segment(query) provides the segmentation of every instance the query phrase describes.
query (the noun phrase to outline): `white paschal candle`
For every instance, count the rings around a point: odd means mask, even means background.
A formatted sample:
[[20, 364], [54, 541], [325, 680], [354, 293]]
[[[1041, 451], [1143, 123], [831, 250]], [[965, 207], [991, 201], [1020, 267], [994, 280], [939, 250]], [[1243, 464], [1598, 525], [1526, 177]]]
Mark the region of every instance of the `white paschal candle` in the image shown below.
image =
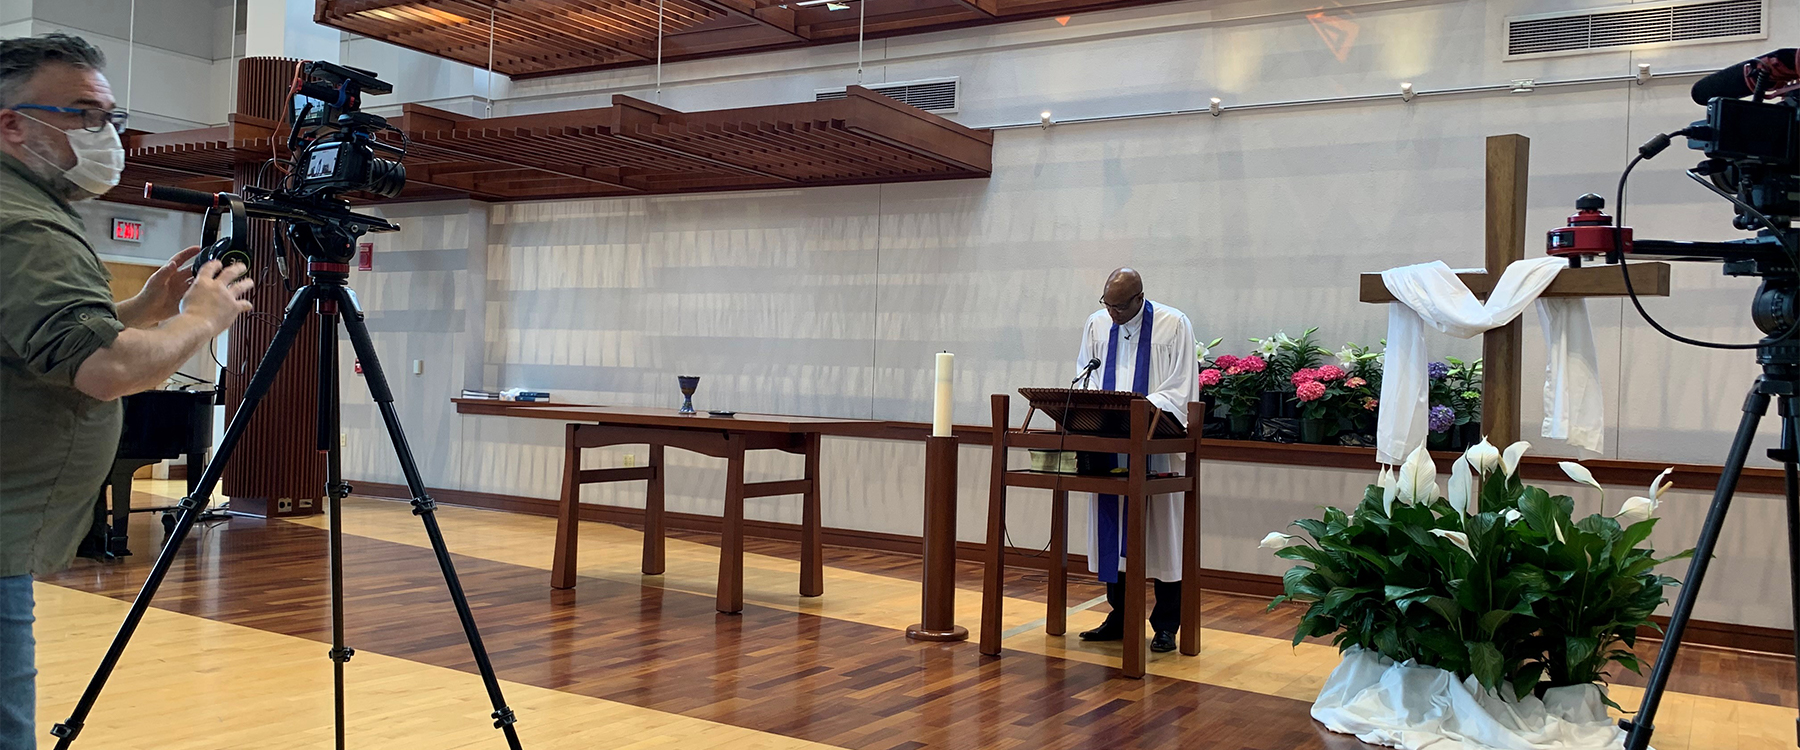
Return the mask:
[[932, 435], [936, 437], [947, 437], [951, 436], [953, 354], [946, 352], [936, 354], [936, 384], [934, 400], [933, 430]]

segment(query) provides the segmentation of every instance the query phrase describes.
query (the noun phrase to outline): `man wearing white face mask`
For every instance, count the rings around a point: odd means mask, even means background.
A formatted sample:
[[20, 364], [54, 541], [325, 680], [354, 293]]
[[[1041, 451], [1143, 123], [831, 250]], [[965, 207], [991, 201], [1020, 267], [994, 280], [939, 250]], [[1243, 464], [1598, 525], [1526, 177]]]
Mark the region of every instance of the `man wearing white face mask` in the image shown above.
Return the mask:
[[113, 304], [106, 268], [88, 244], [71, 202], [93, 198], [116, 185], [125, 160], [116, 129], [124, 123], [102, 71], [102, 54], [79, 38], [55, 34], [0, 41], [0, 750], [35, 748], [35, 659], [32, 576], [66, 568], [91, 518], [94, 500], [116, 452], [123, 417], [119, 397], [157, 386], [251, 305], [242, 298], [251, 286], [242, 266], [223, 269], [214, 261], [192, 276], [184, 267], [199, 249], [188, 247], [155, 272], [136, 298]]

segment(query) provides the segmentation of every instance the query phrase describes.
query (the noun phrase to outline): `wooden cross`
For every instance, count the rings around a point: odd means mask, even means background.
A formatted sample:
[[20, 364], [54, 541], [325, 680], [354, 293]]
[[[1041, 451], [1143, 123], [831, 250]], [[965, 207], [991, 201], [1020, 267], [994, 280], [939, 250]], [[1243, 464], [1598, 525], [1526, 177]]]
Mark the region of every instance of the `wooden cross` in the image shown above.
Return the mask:
[[[1459, 273], [1459, 277], [1476, 296], [1485, 300], [1507, 265], [1525, 258], [1529, 138], [1516, 134], [1490, 136], [1486, 142], [1486, 197], [1485, 272]], [[1521, 438], [1522, 320], [1517, 320], [1483, 334], [1484, 377], [1482, 426], [1491, 443], [1503, 447]], [[1627, 290], [1618, 268], [1607, 264], [1563, 270], [1540, 296], [1547, 297], [1625, 297]], [[1629, 265], [1633, 285], [1639, 296], [1669, 296], [1669, 265], [1658, 262], [1642, 262]], [[1391, 303], [1396, 299], [1386, 288], [1380, 273], [1362, 273], [1360, 279], [1360, 301], [1368, 303]]]

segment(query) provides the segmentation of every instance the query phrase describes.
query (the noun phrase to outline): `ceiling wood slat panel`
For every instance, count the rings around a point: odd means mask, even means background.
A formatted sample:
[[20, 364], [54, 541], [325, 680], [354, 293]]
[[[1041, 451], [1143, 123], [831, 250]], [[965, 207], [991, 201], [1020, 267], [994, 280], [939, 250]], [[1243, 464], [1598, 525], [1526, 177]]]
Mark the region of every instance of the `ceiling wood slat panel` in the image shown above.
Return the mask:
[[[315, 0], [315, 20], [322, 24], [479, 67], [487, 66], [490, 13], [494, 24], [493, 70], [513, 77], [534, 77], [653, 64], [657, 45], [657, 3], [653, 0]], [[678, 61], [796, 46], [854, 41], [858, 32], [859, 0], [839, 0], [846, 7], [834, 10], [824, 4], [799, 7], [800, 0], [663, 0], [664, 61]], [[886, 0], [866, 8], [866, 36], [877, 38], [1173, 1], [1169, 0]]]
[[[398, 200], [430, 200], [461, 195], [491, 201], [646, 195], [986, 177], [991, 173], [992, 132], [970, 129], [856, 86], [841, 100], [689, 113], [618, 95], [610, 107], [485, 119], [409, 104], [392, 123], [406, 133], [408, 185]], [[285, 127], [257, 118], [235, 114], [227, 126], [165, 133], [127, 133], [127, 176], [107, 199], [142, 204], [142, 183], [149, 181], [211, 192], [229, 189], [234, 169], [285, 157]]]

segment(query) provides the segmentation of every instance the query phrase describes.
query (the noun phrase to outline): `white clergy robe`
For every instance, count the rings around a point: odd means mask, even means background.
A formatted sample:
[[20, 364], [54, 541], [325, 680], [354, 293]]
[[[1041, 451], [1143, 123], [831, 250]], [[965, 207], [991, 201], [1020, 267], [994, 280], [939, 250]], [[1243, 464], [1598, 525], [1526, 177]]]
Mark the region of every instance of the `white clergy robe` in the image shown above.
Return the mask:
[[[1197, 399], [1197, 342], [1188, 316], [1171, 306], [1149, 300], [1154, 316], [1151, 333], [1147, 400], [1187, 426], [1187, 404]], [[1168, 494], [1148, 497], [1146, 576], [1169, 583], [1182, 579], [1182, 549], [1183, 511], [1180, 495]], [[1082, 387], [1099, 390], [1103, 384], [1108, 345], [1113, 322], [1104, 308], [1091, 315], [1084, 328], [1077, 363], [1078, 373], [1094, 358], [1102, 363]], [[1135, 378], [1144, 315], [1141, 308], [1137, 316], [1120, 327], [1115, 362], [1115, 390], [1131, 391]], [[1087, 547], [1090, 572], [1099, 573], [1099, 504], [1096, 497], [1090, 501]], [[1150, 457], [1152, 472], [1185, 471], [1185, 456], [1165, 455]], [[1125, 571], [1124, 525], [1121, 527], [1118, 570]]]

